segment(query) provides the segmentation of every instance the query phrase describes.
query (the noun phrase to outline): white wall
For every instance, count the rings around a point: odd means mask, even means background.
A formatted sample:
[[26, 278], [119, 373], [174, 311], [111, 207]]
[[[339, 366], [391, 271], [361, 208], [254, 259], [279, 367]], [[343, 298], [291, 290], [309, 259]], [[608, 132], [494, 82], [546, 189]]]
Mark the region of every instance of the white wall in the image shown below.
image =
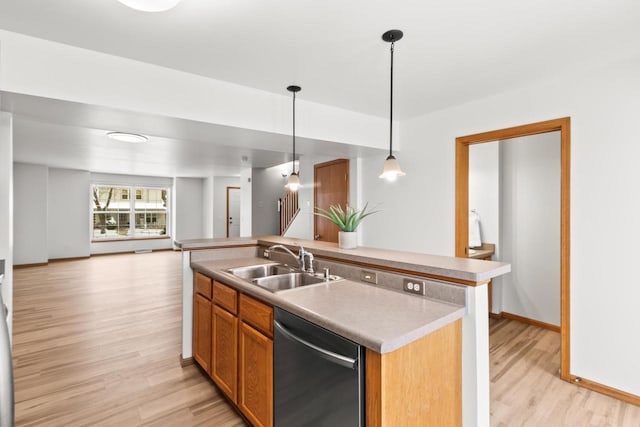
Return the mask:
[[454, 255], [455, 165], [455, 137], [567, 116], [571, 118], [571, 373], [640, 396], [640, 371], [636, 368], [640, 355], [640, 340], [633, 339], [637, 334], [637, 306], [640, 299], [640, 287], [636, 286], [637, 242], [632, 233], [637, 229], [637, 214], [640, 210], [640, 200], [632, 190], [640, 180], [640, 170], [637, 166], [640, 150], [637, 138], [637, 113], [640, 109], [640, 56], [625, 61], [593, 69], [584, 69], [578, 74], [450, 108], [401, 123], [402, 150], [397, 156], [407, 175], [390, 185], [377, 178], [384, 158], [363, 159], [363, 200], [384, 202], [384, 212], [371, 217], [364, 240], [367, 245], [446, 255]]
[[[0, 65], [0, 90], [66, 100], [158, 115], [289, 135], [291, 123], [291, 99], [284, 87], [280, 95], [163, 67], [5, 31], [0, 29], [3, 59]], [[385, 119], [298, 99], [296, 104], [298, 120], [297, 136], [385, 149], [389, 122]], [[264, 146], [265, 151], [275, 146]]]
[[[240, 187], [240, 177], [214, 177], [213, 194], [213, 237], [218, 238], [222, 238], [226, 237], [226, 187]], [[242, 201], [241, 202], [241, 211], [243, 210]]]
[[500, 174], [499, 151], [499, 142], [495, 142], [471, 145], [469, 149], [469, 209], [475, 209], [481, 220], [481, 237], [483, 243], [492, 243], [497, 245], [499, 239], [500, 213]]
[[49, 255], [47, 242], [48, 238], [48, 170], [47, 166], [19, 163], [14, 163], [14, 210], [15, 214], [14, 219], [14, 265], [44, 263], [48, 262]]
[[47, 200], [48, 212], [47, 243], [49, 259], [85, 257], [90, 256], [90, 175], [88, 171], [48, 168], [48, 174], [49, 178]]
[[241, 171], [240, 178], [240, 186], [241, 190], [240, 203], [240, 236], [245, 237], [252, 236], [252, 168], [246, 168]]
[[[471, 145], [469, 153], [469, 209], [476, 209], [481, 219], [481, 235], [483, 243], [495, 243], [495, 252], [492, 260], [503, 261], [500, 239], [500, 206], [501, 202], [500, 159], [500, 143], [496, 141], [482, 144]], [[492, 279], [492, 312], [499, 313], [503, 311], [502, 304], [502, 277]]]
[[512, 264], [512, 272], [501, 277], [502, 311], [560, 326], [560, 132], [554, 132], [500, 141], [502, 177], [501, 248], [501, 260]]
[[203, 179], [203, 192], [202, 196], [203, 210], [203, 230], [202, 238], [214, 238], [214, 176], [208, 176]]
[[174, 240], [181, 241], [181, 240], [202, 238], [203, 233], [203, 220], [202, 216], [203, 212], [202, 196], [204, 183], [202, 178], [190, 178], [176, 177], [174, 181], [175, 205]]
[[12, 117], [9, 113], [0, 112], [0, 259], [5, 259], [5, 269], [3, 282], [1, 286], [2, 298], [8, 309], [9, 313], [7, 320], [9, 331], [9, 336], [12, 337], [13, 297], [13, 216], [13, 127]]
[[271, 168], [254, 168], [252, 174], [252, 181], [253, 185], [252, 192], [253, 199], [252, 204], [252, 234], [256, 236], [269, 235], [278, 235], [280, 226], [277, 202], [282, 196], [285, 190], [284, 187], [287, 181], [287, 177], [283, 177], [279, 167], [273, 167]]

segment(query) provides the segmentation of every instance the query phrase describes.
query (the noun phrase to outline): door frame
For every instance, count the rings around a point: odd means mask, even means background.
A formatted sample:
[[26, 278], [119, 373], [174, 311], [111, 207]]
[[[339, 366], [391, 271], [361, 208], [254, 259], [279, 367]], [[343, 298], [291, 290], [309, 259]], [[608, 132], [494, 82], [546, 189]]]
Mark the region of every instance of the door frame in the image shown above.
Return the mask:
[[[317, 205], [317, 191], [318, 187], [317, 182], [317, 168], [322, 167], [330, 166], [336, 164], [342, 163], [346, 163], [346, 199], [348, 205], [350, 198], [350, 160], [342, 158], [326, 162], [314, 164], [314, 186], [313, 184], [314, 192], [314, 205], [313, 203], [314, 213]], [[313, 240], [315, 240], [315, 236], [317, 236], [317, 221], [320, 217], [314, 214], [313, 227]]]
[[570, 117], [556, 119], [519, 126], [464, 136], [456, 138], [455, 227], [455, 257], [467, 257], [468, 238], [469, 178], [469, 146], [477, 144], [556, 131], [560, 131], [561, 143], [561, 169], [560, 186], [561, 190], [560, 213], [560, 246], [560, 281], [561, 319], [560, 323], [561, 343], [561, 356], [560, 377], [566, 381], [571, 381], [570, 366]]
[[229, 193], [231, 189], [241, 190], [241, 187], [233, 186], [227, 186], [226, 189], [226, 215], [225, 219], [226, 225], [226, 238], [229, 238]]

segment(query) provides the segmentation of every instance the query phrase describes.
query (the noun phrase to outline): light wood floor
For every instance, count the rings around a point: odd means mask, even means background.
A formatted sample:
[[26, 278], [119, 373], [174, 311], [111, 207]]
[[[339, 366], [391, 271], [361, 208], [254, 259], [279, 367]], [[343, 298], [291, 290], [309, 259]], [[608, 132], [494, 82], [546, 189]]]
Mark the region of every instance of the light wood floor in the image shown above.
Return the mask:
[[127, 426], [146, 425], [171, 426], [213, 425], [223, 427], [246, 426], [242, 420], [221, 397], [211, 382], [193, 365], [182, 368], [179, 362], [181, 338], [181, 253], [167, 251], [149, 254], [100, 256], [85, 260], [51, 263], [47, 266], [16, 269], [14, 277], [14, 355], [17, 426]]
[[[54, 263], [45, 266], [14, 270], [14, 351], [17, 426], [127, 426], [148, 425], [185, 427], [199, 425], [222, 427], [246, 426], [243, 421], [219, 394], [211, 382], [194, 365], [183, 368], [179, 365], [181, 312], [181, 254], [173, 252], [156, 252], [149, 254], [102, 256], [84, 260]], [[561, 381], [557, 376], [560, 340], [557, 333], [507, 320], [492, 320], [490, 337], [491, 353], [491, 426], [640, 426], [640, 408]]]
[[640, 427], [640, 407], [579, 387], [559, 379], [558, 372], [560, 364], [560, 333], [506, 319], [490, 319], [491, 425], [496, 427], [511, 426], [541, 426], [548, 427], [573, 426], [580, 427], [603, 426], [617, 426]]

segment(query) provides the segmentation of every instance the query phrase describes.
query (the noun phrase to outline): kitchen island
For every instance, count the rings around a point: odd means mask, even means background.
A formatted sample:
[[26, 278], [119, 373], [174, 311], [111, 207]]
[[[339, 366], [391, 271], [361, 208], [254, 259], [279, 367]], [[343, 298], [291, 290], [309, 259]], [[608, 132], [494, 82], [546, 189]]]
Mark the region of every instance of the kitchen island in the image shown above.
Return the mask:
[[[509, 271], [509, 264], [366, 248], [340, 250], [335, 244], [268, 236], [259, 238], [190, 240], [178, 243], [183, 251], [183, 359], [192, 357], [193, 281], [194, 271], [228, 286], [241, 294], [288, 311], [366, 347], [367, 351], [367, 379], [368, 399], [377, 397], [370, 391], [377, 387], [381, 393], [390, 393], [394, 385], [415, 397], [415, 402], [431, 402], [419, 384], [430, 383], [419, 376], [429, 374], [416, 367], [433, 369], [439, 365], [438, 372], [455, 367], [448, 373], [451, 377], [452, 396], [456, 394], [455, 377], [462, 375], [463, 425], [483, 425], [488, 422], [488, 330], [486, 300], [486, 284], [488, 280]], [[329, 266], [347, 279], [274, 293], [235, 277], [226, 271], [230, 267], [250, 265], [272, 261], [263, 257], [265, 249], [274, 244], [284, 244], [294, 249], [298, 243], [314, 254], [318, 266]], [[375, 417], [368, 409], [368, 425], [391, 425], [394, 410], [379, 411]], [[414, 296], [402, 291], [402, 279], [407, 277], [424, 284], [423, 295]], [[395, 357], [406, 357], [405, 363], [413, 363], [413, 368], [385, 372], [383, 360], [391, 361]], [[456, 366], [456, 335], [462, 346], [462, 366]], [[364, 283], [359, 279], [363, 272], [375, 275], [378, 284]], [[441, 352], [428, 352], [435, 342], [425, 345], [428, 340], [437, 340], [443, 347]], [[389, 381], [401, 371], [408, 377], [400, 381]], [[377, 396], [379, 406], [386, 406], [382, 396]], [[287, 255], [278, 253], [279, 261], [287, 260]], [[377, 370], [377, 381], [368, 370]], [[431, 403], [438, 402], [436, 392]], [[418, 364], [412, 357], [425, 362]], [[425, 354], [414, 354], [418, 349]], [[486, 386], [486, 396], [481, 391]], [[486, 398], [486, 408], [482, 407]]]

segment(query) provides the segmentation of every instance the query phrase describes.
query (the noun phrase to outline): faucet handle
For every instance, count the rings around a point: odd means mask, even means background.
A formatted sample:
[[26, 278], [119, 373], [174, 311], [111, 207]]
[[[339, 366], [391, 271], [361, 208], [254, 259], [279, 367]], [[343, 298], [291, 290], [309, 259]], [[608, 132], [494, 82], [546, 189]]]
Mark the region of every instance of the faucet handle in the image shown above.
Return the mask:
[[324, 273], [323, 276], [323, 277], [325, 281], [329, 281], [330, 279], [330, 268], [328, 267], [323, 268]]

